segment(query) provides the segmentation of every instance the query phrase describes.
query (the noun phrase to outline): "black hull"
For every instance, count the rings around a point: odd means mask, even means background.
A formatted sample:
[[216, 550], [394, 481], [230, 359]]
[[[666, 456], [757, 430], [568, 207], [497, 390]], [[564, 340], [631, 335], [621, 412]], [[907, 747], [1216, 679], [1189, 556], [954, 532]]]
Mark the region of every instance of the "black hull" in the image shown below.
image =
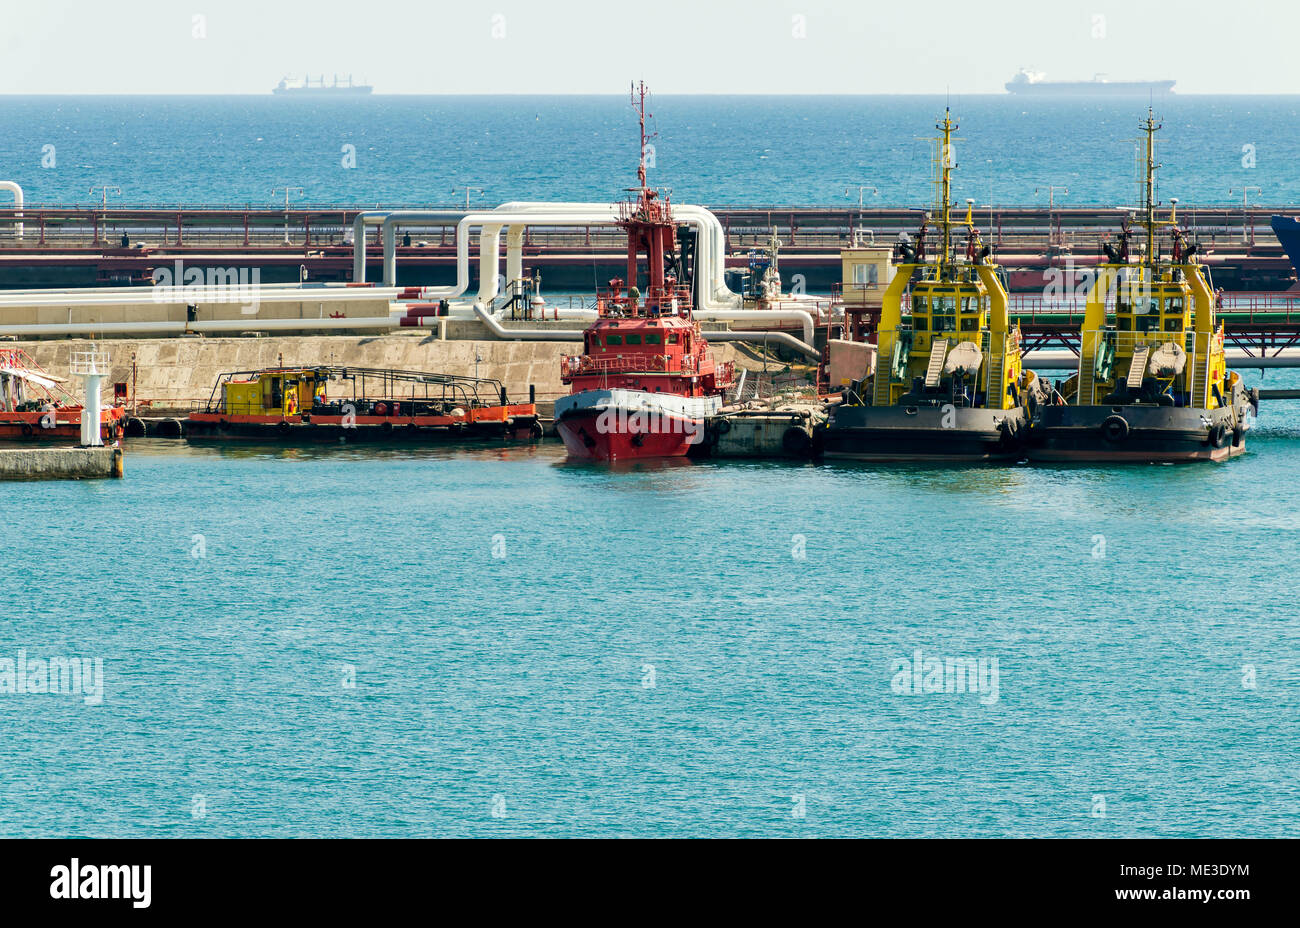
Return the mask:
[[944, 407], [862, 407], [836, 407], [821, 438], [823, 458], [880, 462], [968, 462], [1015, 461], [1023, 457], [1024, 439], [1028, 431], [1028, 419], [1023, 409], [991, 410]]
[[1026, 457], [1035, 462], [1113, 462], [1158, 463], [1205, 460], [1222, 461], [1245, 452], [1245, 429], [1234, 429], [1233, 422], [1248, 421], [1244, 405], [1235, 412], [1231, 409], [1203, 410], [1184, 408], [1143, 406], [1054, 406], [1045, 408], [1031, 429]]
[[531, 430], [528, 425], [507, 428], [501, 423], [483, 423], [459, 427], [415, 427], [398, 424], [391, 427], [365, 425], [345, 428], [341, 426], [304, 424], [285, 427], [250, 423], [232, 423], [222, 427], [187, 420], [184, 425], [184, 438], [198, 441], [254, 441], [268, 443], [369, 443], [429, 445], [498, 440], [505, 441], [518, 440], [527, 441], [539, 436], [540, 430]]

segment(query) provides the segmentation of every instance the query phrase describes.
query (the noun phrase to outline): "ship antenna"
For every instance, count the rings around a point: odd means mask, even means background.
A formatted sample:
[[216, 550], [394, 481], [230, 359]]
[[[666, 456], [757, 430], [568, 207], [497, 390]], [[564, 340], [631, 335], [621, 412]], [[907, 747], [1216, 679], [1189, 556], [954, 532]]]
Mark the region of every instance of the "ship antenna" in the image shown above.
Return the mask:
[[941, 246], [939, 258], [940, 268], [947, 262], [951, 243], [950, 190], [951, 154], [951, 133], [957, 127], [951, 120], [950, 109], [946, 107], [944, 121], [937, 126], [943, 133], [940, 155], [940, 200]]
[[638, 110], [640, 133], [640, 151], [638, 169], [638, 179], [640, 188], [644, 191], [647, 187], [646, 152], [647, 137], [646, 132], [646, 114], [645, 109], [646, 87], [644, 81], [640, 81], [639, 86], [634, 85], [632, 90], [633, 106]]
[[1148, 263], [1154, 266], [1155, 260], [1155, 231], [1156, 227], [1154, 197], [1154, 174], [1157, 167], [1154, 161], [1154, 133], [1162, 127], [1155, 122], [1153, 109], [1149, 106], [1148, 117], [1142, 127], [1146, 134], [1145, 197], [1144, 216], [1147, 233], [1147, 253]]

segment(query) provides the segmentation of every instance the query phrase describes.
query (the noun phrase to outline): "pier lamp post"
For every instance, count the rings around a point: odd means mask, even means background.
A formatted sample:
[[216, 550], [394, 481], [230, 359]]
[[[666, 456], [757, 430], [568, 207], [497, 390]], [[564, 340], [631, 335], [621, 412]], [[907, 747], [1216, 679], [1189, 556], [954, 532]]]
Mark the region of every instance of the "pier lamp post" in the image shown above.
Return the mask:
[[[1057, 185], [1050, 185], [1046, 188], [1049, 194], [1049, 232], [1048, 241], [1049, 247], [1055, 244], [1054, 217], [1054, 198], [1056, 191], [1060, 191], [1064, 195], [1069, 193], [1068, 187]], [[1035, 188], [1035, 195], [1036, 195], [1044, 188]]]
[[303, 188], [286, 186], [282, 188], [274, 188], [271, 195], [274, 196], [278, 193], [283, 192], [284, 196], [284, 244], [288, 245], [291, 244], [289, 226], [290, 214], [289, 216], [290, 200], [291, 196], [295, 195], [300, 196], [305, 192]]
[[[864, 206], [865, 191], [870, 190], [873, 196], [878, 196], [878, 189], [870, 185], [863, 184], [856, 186], [858, 197], [858, 206], [859, 210], [858, 219], [858, 224], [861, 225], [862, 221], [862, 214]], [[855, 188], [852, 185], [845, 188], [845, 196], [849, 197]], [[851, 241], [856, 235], [856, 229], [851, 228]]]
[[89, 192], [92, 197], [98, 190], [101, 194], [101, 207], [105, 212], [107, 208], [107, 200], [110, 193], [121, 195], [121, 188], [114, 185], [102, 185], [100, 186], [92, 187]]
[[463, 189], [465, 194], [465, 208], [467, 212], [470, 208], [471, 193], [476, 193], [481, 194], [486, 191], [482, 188], [467, 186], [464, 188], [453, 188], [452, 193], [456, 194], [458, 190]]
[[[113, 185], [101, 185], [90, 188], [89, 193], [93, 197], [97, 191], [101, 193], [101, 210], [105, 227], [106, 238], [108, 233], [107, 226], [107, 202], [110, 192], [120, 196], [122, 191], [120, 187]], [[95, 244], [98, 244], [98, 225], [96, 225], [94, 237]]]
[[[1243, 202], [1243, 242], [1253, 246], [1253, 225], [1249, 220], [1249, 212], [1248, 197], [1252, 192], [1258, 195], [1262, 195], [1262, 188], [1253, 186], [1247, 186], [1241, 191]], [[1228, 192], [1230, 196], [1234, 195], [1235, 191], [1231, 188]]]
[[853, 190], [857, 189], [859, 211], [864, 208], [865, 191], [870, 190], [873, 196], [878, 196], [878, 189], [870, 185], [859, 185], [855, 187], [851, 186], [845, 188], [845, 197], [850, 196]]

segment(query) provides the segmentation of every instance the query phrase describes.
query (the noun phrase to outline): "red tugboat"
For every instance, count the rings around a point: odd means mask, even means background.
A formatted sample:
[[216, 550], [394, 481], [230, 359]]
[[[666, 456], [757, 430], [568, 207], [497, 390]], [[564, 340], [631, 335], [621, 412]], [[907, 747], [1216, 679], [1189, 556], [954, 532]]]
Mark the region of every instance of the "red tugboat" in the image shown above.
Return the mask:
[[[609, 462], [645, 458], [680, 457], [704, 441], [706, 420], [721, 409], [724, 391], [732, 383], [733, 365], [716, 362], [692, 312], [691, 290], [670, 269], [682, 266], [676, 251], [676, 228], [668, 199], [646, 185], [645, 86], [641, 82], [632, 99], [640, 117], [641, 154], [635, 200], [622, 204], [619, 226], [627, 232], [627, 279], [614, 279], [597, 297], [598, 319], [584, 332], [584, 354], [562, 358], [561, 380], [573, 391], [555, 403], [556, 428], [572, 457]], [[638, 287], [638, 262], [644, 253], [648, 272], [644, 292]]]

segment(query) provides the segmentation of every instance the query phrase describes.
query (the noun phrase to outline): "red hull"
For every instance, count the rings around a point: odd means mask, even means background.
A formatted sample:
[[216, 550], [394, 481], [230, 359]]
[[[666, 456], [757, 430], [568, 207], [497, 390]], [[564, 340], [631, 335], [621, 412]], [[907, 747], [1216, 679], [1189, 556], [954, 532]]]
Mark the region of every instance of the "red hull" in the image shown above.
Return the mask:
[[[37, 441], [79, 441], [81, 434], [81, 408], [56, 410], [53, 426], [48, 427], [42, 424], [49, 414], [44, 412], [13, 413], [0, 411], [0, 440]], [[120, 437], [125, 411], [120, 407], [111, 407], [104, 410], [101, 419], [101, 434], [105, 442], [110, 442]]]
[[687, 455], [691, 445], [689, 433], [678, 424], [664, 419], [665, 424], [678, 426], [667, 432], [652, 428], [636, 433], [625, 431], [602, 431], [596, 426], [600, 413], [570, 415], [556, 424], [557, 430], [572, 458], [606, 462], [624, 461], [638, 459], [680, 457]]

